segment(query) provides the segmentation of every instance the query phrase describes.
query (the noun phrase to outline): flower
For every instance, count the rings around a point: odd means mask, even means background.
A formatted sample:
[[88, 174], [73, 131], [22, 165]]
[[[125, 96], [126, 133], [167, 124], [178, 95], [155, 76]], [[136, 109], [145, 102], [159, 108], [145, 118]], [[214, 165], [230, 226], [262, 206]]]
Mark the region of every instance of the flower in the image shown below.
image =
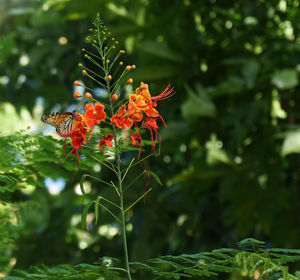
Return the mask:
[[114, 137], [114, 135], [113, 134], [110, 134], [103, 136], [99, 143], [99, 149], [102, 149], [103, 144], [104, 146], [108, 146], [112, 147], [113, 146], [112, 141], [112, 140]]
[[102, 146], [104, 146], [103, 153], [103, 159], [101, 160], [104, 160], [105, 152], [106, 145], [107, 146], [111, 147], [113, 146], [112, 141], [112, 140], [114, 137], [114, 135], [113, 134], [109, 134], [104, 136], [103, 136], [99, 143], [99, 149], [102, 149]]
[[79, 164], [80, 162], [78, 152], [79, 148], [80, 148], [86, 143], [86, 139], [88, 131], [85, 127], [84, 120], [83, 116], [79, 113], [76, 113], [76, 116], [74, 120], [74, 128], [68, 137], [72, 138], [71, 139], [71, 144], [73, 148], [70, 152], [65, 158], [63, 162], [66, 160], [71, 153], [76, 154], [78, 161]]
[[102, 122], [100, 121], [104, 121], [106, 117], [106, 114], [104, 110], [105, 106], [104, 105], [99, 103], [100, 102], [96, 102], [95, 105], [95, 107], [93, 103], [86, 104], [85, 107], [86, 113], [85, 111], [84, 119], [87, 126], [93, 128], [97, 123], [98, 125]]
[[142, 138], [140, 134], [138, 133], [140, 132], [136, 132], [134, 135], [132, 132], [132, 135], [130, 137], [131, 142], [133, 146], [137, 146], [138, 142], [140, 146], [139, 151], [138, 160], [140, 157], [142, 142]]
[[133, 124], [133, 120], [127, 117], [126, 114], [127, 112], [126, 105], [123, 105], [123, 106], [119, 108], [118, 113], [114, 115], [111, 119], [111, 124], [115, 123], [115, 125], [119, 128], [123, 129], [131, 127]]
[[[155, 119], [153, 118], [147, 118], [145, 122], [143, 124], [143, 128], [145, 128], [149, 130], [151, 135], [152, 149], [153, 151], [157, 140], [158, 131], [157, 133], [157, 131], [159, 127], [158, 126]], [[156, 135], [155, 141], [153, 141], [153, 134], [152, 130], [154, 130]], [[160, 153], [160, 146], [159, 148], [159, 155]]]

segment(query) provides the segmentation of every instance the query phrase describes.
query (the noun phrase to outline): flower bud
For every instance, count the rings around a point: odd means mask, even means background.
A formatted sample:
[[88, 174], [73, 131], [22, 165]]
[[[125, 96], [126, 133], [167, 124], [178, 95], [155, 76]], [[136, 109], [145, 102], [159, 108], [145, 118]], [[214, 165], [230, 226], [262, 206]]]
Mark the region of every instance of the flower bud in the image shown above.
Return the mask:
[[118, 95], [114, 93], [111, 98], [112, 100], [112, 102], [116, 102], [118, 99]]
[[75, 82], [74, 80], [74, 85], [77, 86], [81, 86], [80, 82], [76, 80]]
[[86, 98], [91, 99], [92, 97], [91, 93], [87, 92], [86, 91], [85, 96]]
[[121, 62], [120, 60], [119, 65], [122, 66], [123, 64], [122, 60]]
[[80, 63], [78, 63], [78, 67], [81, 67], [84, 66]]
[[119, 52], [124, 54], [125, 52], [125, 50], [119, 50], [121, 51]]
[[107, 78], [107, 80], [110, 80], [108, 81], [112, 80], [112, 76], [110, 75], [108, 75]]
[[108, 59], [107, 58], [106, 63], [109, 63], [111, 61]]
[[133, 83], [133, 79], [131, 78], [130, 77], [127, 81], [127, 84], [132, 84]]
[[87, 72], [84, 68], [82, 71], [82, 75], [85, 76], [87, 75]]
[[145, 83], [141, 84], [140, 89], [142, 90], [146, 89], [144, 90], [148, 89], [148, 84], [143, 84]]
[[132, 70], [136, 69], [136, 65], [131, 65], [131, 69], [134, 69]]
[[76, 90], [73, 95], [76, 99], [77, 98], [82, 97], [82, 96], [78, 90]]
[[127, 65], [126, 68], [126, 70], [129, 70], [127, 71], [131, 70], [131, 66], [129, 65]]

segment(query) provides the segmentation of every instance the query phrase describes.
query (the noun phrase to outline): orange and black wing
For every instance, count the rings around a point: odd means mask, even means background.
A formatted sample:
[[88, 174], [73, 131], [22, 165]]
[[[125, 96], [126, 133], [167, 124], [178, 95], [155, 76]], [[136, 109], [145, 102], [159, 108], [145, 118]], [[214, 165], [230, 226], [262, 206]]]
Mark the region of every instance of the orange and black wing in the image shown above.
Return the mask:
[[46, 123], [55, 127], [58, 134], [66, 134], [70, 133], [73, 129], [74, 124], [74, 120], [76, 116], [76, 112], [55, 112], [53, 113], [47, 114], [42, 117], [41, 120], [42, 121]]

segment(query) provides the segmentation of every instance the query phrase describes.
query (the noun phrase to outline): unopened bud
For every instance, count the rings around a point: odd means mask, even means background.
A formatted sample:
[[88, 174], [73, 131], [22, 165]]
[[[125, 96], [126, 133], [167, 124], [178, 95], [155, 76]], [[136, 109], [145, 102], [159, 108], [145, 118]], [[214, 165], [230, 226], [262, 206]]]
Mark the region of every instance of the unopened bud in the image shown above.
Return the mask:
[[132, 70], [136, 69], [136, 65], [131, 65], [131, 69], [134, 69]]
[[131, 66], [129, 65], [127, 65], [126, 68], [126, 70], [129, 70], [127, 71], [131, 70]]
[[112, 81], [112, 76], [110, 75], [109, 75], [105, 78], [110, 81], [111, 79]]
[[81, 67], [84, 66], [80, 63], [78, 63], [78, 67]]
[[121, 62], [120, 60], [119, 65], [122, 66], [123, 64], [122, 60]]
[[109, 63], [111, 61], [108, 59], [107, 58], [106, 63]]
[[77, 98], [82, 97], [82, 96], [78, 90], [76, 90], [73, 95], [76, 99]]
[[141, 84], [140, 88], [141, 90], [148, 89], [148, 84], [143, 84], [145, 83]]
[[112, 102], [116, 102], [118, 99], [118, 95], [114, 93], [111, 98], [112, 98]]
[[87, 75], [87, 72], [84, 68], [82, 71], [82, 75], [85, 76]]
[[121, 51], [119, 52], [124, 54], [125, 52], [125, 50], [119, 50]]
[[86, 91], [85, 96], [86, 98], [91, 99], [92, 97], [91, 93], [87, 92]]
[[130, 77], [127, 81], [127, 84], [132, 84], [133, 83], [133, 79], [131, 78]]
[[81, 86], [80, 82], [76, 80], [76, 82], [75, 80], [73, 84], [76, 86]]

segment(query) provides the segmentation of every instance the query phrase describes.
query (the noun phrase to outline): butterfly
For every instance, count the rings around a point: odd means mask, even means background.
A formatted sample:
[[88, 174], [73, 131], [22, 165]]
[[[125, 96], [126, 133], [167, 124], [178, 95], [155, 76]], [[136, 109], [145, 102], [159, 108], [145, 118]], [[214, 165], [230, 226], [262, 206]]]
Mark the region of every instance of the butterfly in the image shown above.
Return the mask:
[[45, 114], [41, 119], [42, 122], [46, 123], [55, 127], [58, 134], [63, 136], [68, 134], [73, 131], [74, 126], [74, 122], [76, 118], [76, 116], [81, 113], [73, 112], [55, 112], [53, 113]]

